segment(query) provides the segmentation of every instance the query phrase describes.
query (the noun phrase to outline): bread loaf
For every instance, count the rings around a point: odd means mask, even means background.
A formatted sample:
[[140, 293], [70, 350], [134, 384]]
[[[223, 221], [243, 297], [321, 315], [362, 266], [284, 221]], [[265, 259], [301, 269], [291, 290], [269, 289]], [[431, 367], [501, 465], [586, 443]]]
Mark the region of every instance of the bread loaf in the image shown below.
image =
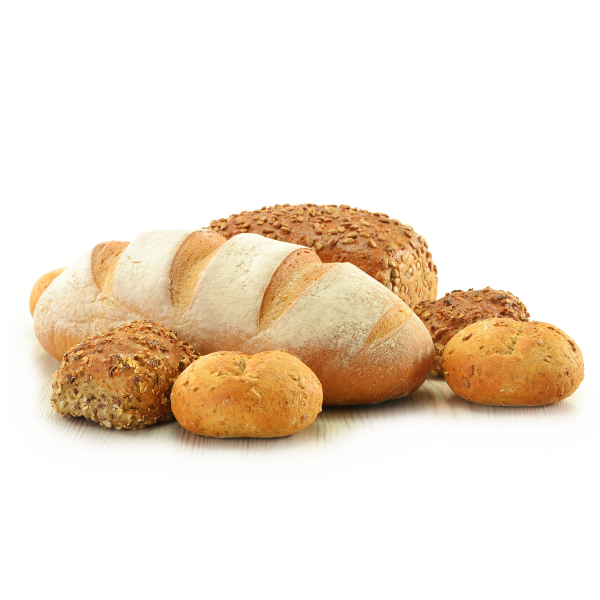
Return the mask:
[[210, 222], [211, 228], [228, 238], [241, 233], [254, 233], [271, 238], [312, 248], [324, 263], [350, 262], [385, 285], [411, 307], [424, 300], [435, 300], [437, 296], [437, 268], [434, 264], [426, 241], [409, 225], [405, 225], [383, 213], [351, 208], [346, 205], [318, 205], [310, 204], [294, 205], [285, 204], [251, 211], [246, 211]]
[[228, 350], [249, 354], [280, 349], [298, 357], [317, 375], [323, 386], [324, 404], [368, 404], [402, 396], [421, 386], [433, 363], [433, 345], [427, 329], [401, 299], [350, 263], [323, 264], [317, 255], [307, 248], [251, 234], [238, 235], [228, 240], [209, 230], [194, 231], [156, 231], [140, 235], [129, 245], [125, 242], [107, 242], [96, 246], [55, 279], [38, 301], [34, 315], [35, 331], [43, 347], [58, 359], [71, 347], [90, 336], [127, 321], [146, 319], [157, 321], [177, 334], [202, 354]]

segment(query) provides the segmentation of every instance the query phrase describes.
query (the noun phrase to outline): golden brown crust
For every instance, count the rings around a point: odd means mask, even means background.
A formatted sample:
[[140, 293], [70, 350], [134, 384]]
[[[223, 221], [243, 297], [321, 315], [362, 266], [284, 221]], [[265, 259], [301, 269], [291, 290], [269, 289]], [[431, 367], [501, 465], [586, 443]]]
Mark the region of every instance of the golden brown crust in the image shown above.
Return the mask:
[[84, 417], [105, 427], [120, 429], [131, 429], [143, 427], [173, 418], [169, 394], [176, 378], [198, 355], [190, 346], [178, 340], [174, 333], [151, 321], [138, 321], [124, 324], [99, 335], [86, 339], [64, 355], [60, 368], [53, 376], [51, 404], [61, 416]]
[[323, 396], [320, 382], [311, 370], [297, 358], [282, 351], [271, 351], [250, 355], [234, 352], [218, 352], [204, 356], [188, 367], [177, 380], [173, 388], [172, 397], [173, 412], [179, 423], [190, 432], [209, 437], [248, 437], [267, 438], [291, 435], [309, 426], [321, 411]]
[[60, 268], [45, 274], [34, 284], [30, 295], [29, 306], [31, 315], [34, 316], [35, 308], [39, 299], [48, 287], [66, 268], [64, 268]]
[[500, 290], [494, 290], [489, 287], [479, 290], [455, 290], [434, 301], [425, 301], [415, 307], [414, 311], [426, 326], [432, 338], [435, 348], [435, 359], [431, 374], [435, 376], [442, 376], [443, 369], [442, 356], [446, 345], [451, 338], [471, 323], [494, 317], [503, 318], [508, 318], [520, 321], [527, 321], [530, 316], [525, 305], [513, 294]]
[[365, 346], [369, 346], [378, 340], [383, 338], [390, 333], [404, 325], [409, 318], [410, 320], [412, 312], [405, 303], [401, 305], [394, 307], [387, 311], [380, 320], [373, 328], [365, 343]]
[[456, 395], [472, 402], [480, 404], [506, 406], [531, 406], [551, 404], [569, 396], [577, 389], [584, 377], [584, 366], [581, 351], [575, 342], [561, 330], [549, 324], [535, 321], [521, 322], [506, 318], [492, 318], [472, 324], [451, 339], [446, 346], [443, 357], [445, 380]]
[[284, 204], [252, 211], [247, 211], [210, 222], [210, 227], [228, 238], [241, 233], [255, 233], [274, 239], [307, 246], [314, 249], [324, 263], [341, 262], [350, 262], [386, 286], [412, 307], [424, 300], [434, 300], [437, 296], [437, 268], [434, 264], [426, 242], [410, 225], [405, 225], [383, 213], [373, 213], [343, 205], [318, 205], [310, 204], [294, 205]]
[[259, 326], [261, 330], [266, 329], [284, 313], [287, 308], [305, 292], [307, 288], [326, 273], [323, 265], [315, 253], [308, 249], [302, 248], [291, 254], [281, 263], [271, 279], [264, 293], [259, 320]]
[[111, 292], [113, 283], [114, 273], [120, 257], [129, 244], [129, 242], [117, 241], [110, 241], [97, 244], [92, 251], [92, 275], [98, 289], [107, 294]]
[[170, 277], [170, 287], [172, 304], [179, 312], [183, 312], [188, 306], [201, 274], [208, 264], [211, 258], [226, 241], [223, 237], [211, 232], [209, 236], [206, 231], [194, 231], [187, 238], [176, 253], [171, 266]]

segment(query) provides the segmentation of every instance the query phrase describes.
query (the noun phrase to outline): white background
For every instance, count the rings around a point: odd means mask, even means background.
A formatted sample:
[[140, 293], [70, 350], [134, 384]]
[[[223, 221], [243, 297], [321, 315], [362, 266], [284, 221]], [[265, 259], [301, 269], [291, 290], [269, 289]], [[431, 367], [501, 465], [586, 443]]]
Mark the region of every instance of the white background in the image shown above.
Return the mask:
[[[600, 131], [600, 12], [597, 2], [560, 1], [450, 2], [120, 2], [5, 2], [0, 9], [0, 155], [2, 312], [7, 335], [1, 347], [2, 570], [0, 593], [7, 598], [177, 597], [428, 598], [598, 598], [600, 422], [597, 337], [600, 333], [597, 298]], [[78, 420], [60, 420], [49, 407], [50, 377], [59, 364], [44, 353], [34, 337], [27, 304], [30, 288], [41, 274], [67, 264], [100, 240], [128, 240], [151, 228], [200, 228], [212, 219], [278, 202], [343, 203], [385, 213], [413, 226], [427, 240], [439, 269], [439, 293], [488, 285], [518, 294], [534, 319], [551, 322], [573, 336], [583, 350], [587, 378], [572, 398], [550, 407], [523, 410], [477, 407], [455, 397], [443, 382], [430, 380], [409, 398], [367, 408], [327, 409], [304, 433], [280, 440], [207, 440], [186, 434], [175, 422], [136, 432], [108, 431]]]

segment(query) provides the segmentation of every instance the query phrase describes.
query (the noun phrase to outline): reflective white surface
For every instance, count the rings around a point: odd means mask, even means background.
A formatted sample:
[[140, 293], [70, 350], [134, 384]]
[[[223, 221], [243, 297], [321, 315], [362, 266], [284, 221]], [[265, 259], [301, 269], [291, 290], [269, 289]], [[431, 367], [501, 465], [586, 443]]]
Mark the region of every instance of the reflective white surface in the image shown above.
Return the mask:
[[[60, 419], [49, 404], [51, 375], [59, 364], [42, 350], [34, 335], [27, 304], [30, 288], [40, 274], [65, 264], [91, 244], [111, 238], [125, 239], [151, 227], [175, 224], [125, 205], [120, 209], [125, 225], [111, 223], [103, 211], [83, 229], [74, 207], [95, 191], [86, 184], [75, 183], [49, 209], [40, 204], [27, 218], [27, 242], [18, 226], [4, 234], [3, 269], [6, 286], [2, 299], [8, 335], [2, 349], [4, 425], [1, 438], [6, 492], [2, 497], [6, 544], [11, 551], [9, 581], [26, 596], [49, 585], [68, 597], [105, 595], [86, 559], [117, 565], [115, 597], [135, 595], [141, 588], [150, 597], [194, 591], [199, 576], [210, 595], [278, 595], [291, 586], [290, 596], [386, 596], [398, 589], [413, 597], [441, 597], [463, 589], [463, 597], [500, 597], [520, 588], [515, 597], [560, 592], [586, 598], [593, 587], [598, 527], [597, 465], [600, 454], [596, 336], [598, 324], [554, 295], [547, 297], [543, 283], [516, 268], [513, 281], [495, 270], [473, 272], [474, 285], [508, 288], [525, 300], [534, 319], [539, 313], [574, 337], [583, 350], [587, 377], [574, 396], [553, 406], [533, 408], [498, 408], [473, 405], [455, 396], [442, 380], [429, 378], [412, 396], [369, 407], [325, 408], [315, 423], [295, 436], [272, 440], [213, 440], [186, 433], [175, 421], [132, 432], [108, 430], [79, 419]], [[440, 294], [465, 284], [460, 261], [452, 261], [453, 246], [435, 241], [436, 220], [425, 213], [412, 225], [428, 239], [440, 268]], [[182, 221], [181, 226], [199, 226], [234, 210], [208, 202]], [[522, 253], [535, 251], [535, 243], [519, 238], [519, 249], [505, 252], [504, 259], [517, 262]], [[103, 206], [116, 209], [124, 198], [117, 183]], [[367, 200], [361, 205], [399, 216], [400, 208]], [[585, 269], [557, 253], [555, 269]], [[210, 187], [198, 182], [195, 193], [211, 197]], [[71, 567], [66, 582], [60, 566], [67, 556]], [[240, 197], [264, 184], [235, 188]], [[129, 576], [123, 564], [131, 565], [144, 582]], [[489, 237], [505, 234], [490, 226]], [[182, 192], [174, 181], [172, 196]]]

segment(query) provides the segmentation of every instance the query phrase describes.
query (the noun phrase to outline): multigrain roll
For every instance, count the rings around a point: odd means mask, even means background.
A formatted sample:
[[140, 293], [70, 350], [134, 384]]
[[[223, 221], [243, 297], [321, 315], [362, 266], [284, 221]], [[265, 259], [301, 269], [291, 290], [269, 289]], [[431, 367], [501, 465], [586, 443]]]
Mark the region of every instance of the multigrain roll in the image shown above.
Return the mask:
[[471, 289], [467, 291], [455, 290], [434, 301], [424, 301], [415, 307], [414, 311], [428, 329], [435, 347], [435, 359], [431, 374], [435, 376], [442, 376], [443, 369], [442, 358], [445, 347], [452, 337], [472, 323], [494, 317], [503, 318], [508, 318], [520, 321], [527, 321], [530, 316], [525, 305], [515, 296], [509, 292], [493, 289], [489, 287], [479, 290]]
[[568, 397], [577, 389], [584, 377], [584, 365], [581, 351], [575, 342], [564, 332], [550, 324], [535, 321], [529, 322], [520, 322], [504, 318], [494, 318], [471, 324], [451, 339], [445, 348], [443, 358], [445, 380], [454, 393], [465, 399], [478, 404], [506, 406], [533, 406], [551, 404]]
[[86, 339], [64, 355], [60, 368], [53, 376], [51, 404], [61, 416], [84, 417], [105, 427], [119, 429], [135, 429], [172, 419], [170, 393], [175, 379], [198, 355], [190, 346], [178, 340], [175, 334], [157, 323], [149, 321], [139, 321], [124, 324], [99, 335]]
[[427, 243], [410, 225], [406, 225], [384, 213], [351, 208], [347, 205], [326, 205], [304, 204], [298, 205], [278, 204], [272, 207], [263, 207], [259, 210], [248, 211], [211, 221], [210, 228], [228, 238], [243, 233], [254, 233], [273, 239], [306, 246], [312, 248], [324, 263], [347, 262], [353, 264], [386, 286], [412, 308], [423, 300], [434, 300], [437, 296], [437, 270]]
[[321, 411], [323, 396], [321, 385], [314, 373], [296, 357], [281, 351], [268, 351], [251, 356], [236, 352], [218, 352], [207, 355], [192, 363], [175, 382], [172, 395], [172, 406], [175, 417], [184, 428], [193, 433], [209, 437], [245, 437], [266, 438], [286, 436], [297, 432], [309, 426]]

